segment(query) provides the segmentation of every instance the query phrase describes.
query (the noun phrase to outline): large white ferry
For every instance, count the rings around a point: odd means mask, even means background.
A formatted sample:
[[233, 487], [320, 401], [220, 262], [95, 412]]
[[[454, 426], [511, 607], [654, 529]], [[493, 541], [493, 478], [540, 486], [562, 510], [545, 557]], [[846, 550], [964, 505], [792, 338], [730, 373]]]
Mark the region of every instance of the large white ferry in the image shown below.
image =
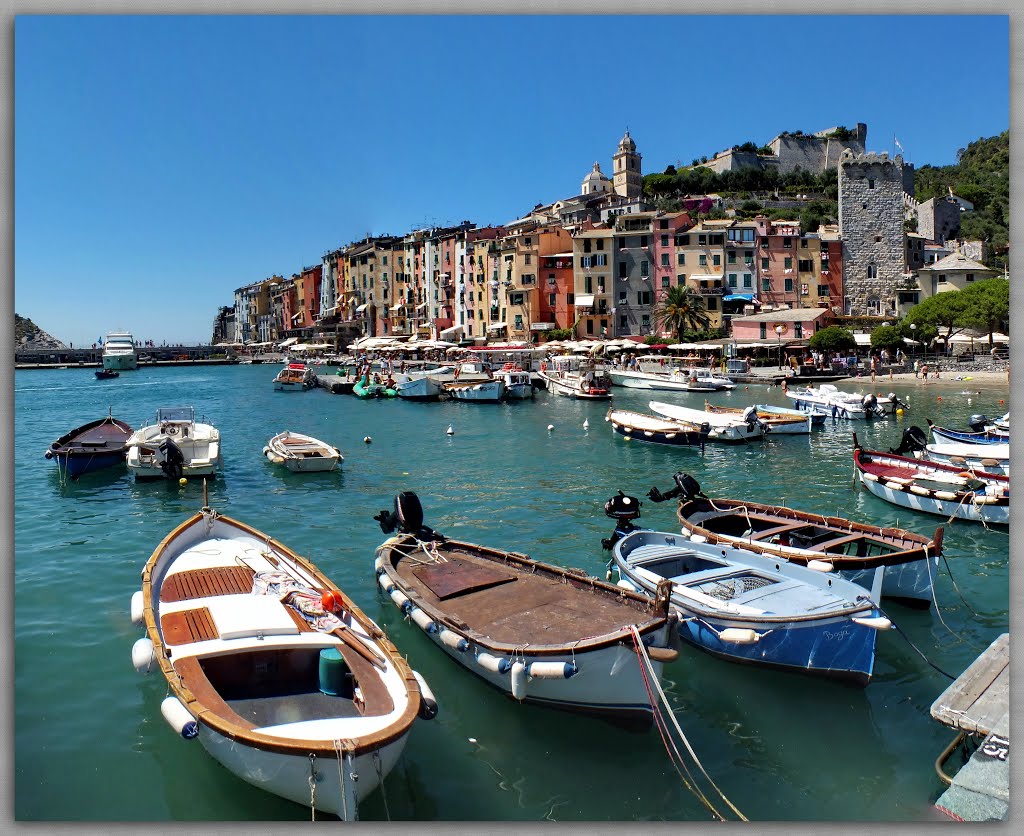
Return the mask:
[[135, 370], [138, 366], [138, 360], [132, 334], [125, 332], [112, 332], [105, 335], [102, 359], [104, 370]]

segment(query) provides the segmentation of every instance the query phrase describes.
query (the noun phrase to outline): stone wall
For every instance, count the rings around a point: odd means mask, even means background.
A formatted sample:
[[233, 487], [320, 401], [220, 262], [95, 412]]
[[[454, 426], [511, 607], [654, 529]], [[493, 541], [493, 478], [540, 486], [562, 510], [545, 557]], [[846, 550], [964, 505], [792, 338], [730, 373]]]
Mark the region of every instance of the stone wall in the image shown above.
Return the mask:
[[933, 198], [917, 206], [918, 232], [931, 240], [943, 243], [959, 234], [960, 224], [960, 211], [959, 204], [946, 198]]

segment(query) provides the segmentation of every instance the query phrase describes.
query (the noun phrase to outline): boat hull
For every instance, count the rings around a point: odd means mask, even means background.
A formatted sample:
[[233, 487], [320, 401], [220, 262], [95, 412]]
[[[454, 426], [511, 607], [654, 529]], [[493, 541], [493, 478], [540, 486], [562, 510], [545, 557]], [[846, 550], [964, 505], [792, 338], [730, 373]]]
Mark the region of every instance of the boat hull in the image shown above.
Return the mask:
[[88, 473], [125, 463], [127, 453], [127, 443], [133, 432], [130, 426], [110, 416], [84, 425], [69, 432], [52, 444], [43, 456], [57, 462], [59, 469], [73, 479]]
[[628, 439], [671, 446], [692, 447], [703, 449], [705, 435], [697, 428], [690, 429], [674, 422], [650, 420], [655, 416], [636, 416], [624, 411], [610, 410], [607, 418], [612, 427], [614, 433]]
[[866, 478], [861, 472], [861, 483], [872, 494], [890, 503], [922, 512], [949, 518], [954, 517], [989, 524], [1009, 525], [1009, 505], [1000, 505], [967, 501], [941, 499], [934, 496], [923, 496], [903, 490], [892, 488], [881, 482]]
[[433, 379], [427, 376], [396, 383], [395, 390], [398, 397], [409, 400], [430, 401], [438, 400], [441, 396], [443, 390], [441, 384]]
[[612, 370], [608, 372], [613, 384], [626, 388], [661, 391], [714, 391], [713, 387], [691, 389], [690, 383], [683, 381], [675, 381], [665, 377], [644, 373], [634, 373], [618, 370]]
[[548, 391], [561, 396], [578, 399], [593, 400], [609, 400], [612, 396], [610, 391], [601, 389], [586, 391], [580, 387], [578, 381], [565, 381], [551, 376], [542, 371], [540, 375], [546, 382]]
[[471, 384], [450, 384], [445, 387], [447, 393], [451, 398], [462, 401], [479, 402], [500, 402], [505, 394], [505, 386], [502, 380], [489, 380]]

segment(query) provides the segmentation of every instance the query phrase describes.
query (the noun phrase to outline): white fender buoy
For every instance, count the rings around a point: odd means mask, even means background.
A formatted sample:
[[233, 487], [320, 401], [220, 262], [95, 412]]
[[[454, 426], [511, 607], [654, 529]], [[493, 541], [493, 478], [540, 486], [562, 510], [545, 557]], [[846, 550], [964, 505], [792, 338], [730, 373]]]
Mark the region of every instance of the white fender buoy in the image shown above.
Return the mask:
[[372, 438], [369, 436], [365, 436], [363, 440], [365, 442], [364, 443], [368, 444], [372, 443]]
[[525, 698], [527, 685], [526, 670], [526, 666], [522, 661], [517, 661], [512, 664], [510, 671], [510, 680], [512, 696], [516, 699], [521, 701]]
[[739, 644], [752, 644], [758, 642], [761, 636], [755, 631], [751, 629], [737, 628], [726, 628], [720, 632], [718, 636], [721, 641]]
[[878, 616], [874, 617], [855, 617], [850, 619], [855, 623], [877, 630], [887, 630], [892, 629], [892, 622], [887, 618], [883, 616]]
[[384, 565], [384, 561], [383, 557], [379, 556], [374, 560], [374, 567], [375, 573], [380, 574], [383, 570]]
[[449, 425], [446, 431], [446, 434], [450, 436], [455, 434], [454, 433], [453, 425]]
[[419, 686], [421, 696], [420, 707], [418, 714], [423, 719], [433, 719], [438, 714], [438, 705], [432, 691], [423, 676], [417, 671], [413, 670], [412, 672]]
[[589, 428], [589, 419], [585, 419], [583, 426], [584, 430]]
[[554, 427], [554, 425], [553, 424], [549, 424], [548, 426], [547, 424], [547, 429], [549, 432], [553, 431]]
[[468, 650], [469, 644], [466, 639], [450, 629], [442, 628], [439, 634], [440, 641], [447, 646], [460, 652], [464, 652]]
[[820, 560], [812, 559], [807, 562], [807, 568], [826, 573], [833, 571], [834, 567], [832, 563]]
[[575, 675], [579, 671], [578, 667], [575, 663], [563, 662], [532, 662], [528, 665], [527, 672], [531, 678], [560, 678], [567, 679]]
[[624, 579], [620, 579], [617, 584], [618, 587], [632, 592], [636, 592], [636, 588], [628, 581]]
[[409, 599], [401, 590], [394, 586], [389, 593], [390, 597], [399, 608], [404, 610], [407, 604], [409, 604]]
[[970, 405], [972, 404], [972, 399], [970, 398], [967, 399], [967, 404]]
[[186, 740], [195, 738], [199, 732], [196, 720], [182, 703], [176, 697], [170, 696], [161, 701], [161, 714], [170, 726]]
[[386, 572], [381, 572], [378, 577], [378, 583], [385, 593], [390, 595], [395, 586]]
[[421, 609], [414, 606], [410, 612], [411, 619], [423, 630], [428, 633], [433, 633], [437, 631], [437, 626], [430, 616]]
[[137, 672], [142, 673], [148, 673], [155, 661], [155, 654], [153, 642], [147, 636], [139, 639], [134, 643], [131, 653], [133, 665]]
[[132, 596], [130, 606], [131, 623], [136, 626], [141, 626], [144, 621], [144, 599], [142, 590], [138, 590]]
[[485, 653], [478, 653], [476, 657], [477, 663], [486, 670], [496, 673], [504, 674], [508, 672], [511, 666], [509, 659], [504, 657], [497, 657], [491, 654]]

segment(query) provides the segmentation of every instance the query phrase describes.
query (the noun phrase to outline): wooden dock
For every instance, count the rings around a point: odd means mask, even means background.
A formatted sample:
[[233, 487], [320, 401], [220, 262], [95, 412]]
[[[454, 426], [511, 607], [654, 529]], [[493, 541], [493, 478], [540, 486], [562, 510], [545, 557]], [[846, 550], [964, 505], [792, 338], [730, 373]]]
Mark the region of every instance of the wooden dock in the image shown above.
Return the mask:
[[[953, 819], [961, 821], [1007, 820], [1009, 813], [1009, 700], [1010, 686], [1009, 663], [1009, 633], [1003, 633], [931, 705], [931, 717], [959, 732], [958, 736], [936, 762], [937, 773], [950, 784], [935, 803], [936, 808]], [[945, 774], [941, 765], [968, 736], [981, 741], [968, 761], [951, 780]]]

